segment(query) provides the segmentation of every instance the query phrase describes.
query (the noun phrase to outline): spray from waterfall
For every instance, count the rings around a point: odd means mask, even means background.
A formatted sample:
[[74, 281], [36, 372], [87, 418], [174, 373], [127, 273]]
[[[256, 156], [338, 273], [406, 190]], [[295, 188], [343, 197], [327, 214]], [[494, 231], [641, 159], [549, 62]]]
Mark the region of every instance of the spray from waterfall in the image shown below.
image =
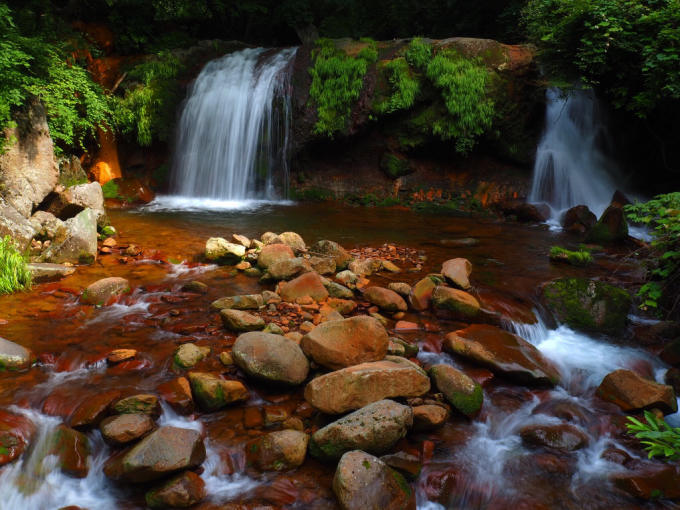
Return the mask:
[[291, 103], [291, 72], [296, 49], [273, 51], [259, 48], [240, 51], [208, 63], [194, 82], [181, 114], [173, 163], [171, 190], [175, 195], [209, 201], [241, 201], [249, 199], [277, 199], [286, 193], [289, 158]]
[[576, 89], [569, 98], [561, 98], [558, 89], [548, 89], [547, 94], [546, 127], [537, 150], [532, 190], [528, 201], [534, 203], [545, 203], [550, 206], [553, 220], [559, 220], [564, 212], [574, 206], [584, 204], [599, 217], [609, 204], [620, 180], [616, 166], [607, 155], [610, 141], [597, 100], [591, 90]]

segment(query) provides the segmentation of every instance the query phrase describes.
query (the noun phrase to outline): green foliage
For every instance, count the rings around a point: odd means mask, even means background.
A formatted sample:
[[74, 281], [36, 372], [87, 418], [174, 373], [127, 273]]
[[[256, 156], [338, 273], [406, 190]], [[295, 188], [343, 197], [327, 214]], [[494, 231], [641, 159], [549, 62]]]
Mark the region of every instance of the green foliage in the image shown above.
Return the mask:
[[[68, 146], [79, 145], [84, 148], [83, 142], [87, 137], [95, 134], [97, 127], [105, 127], [111, 120], [112, 112], [109, 98], [104, 95], [101, 87], [93, 82], [89, 74], [73, 56], [76, 49], [73, 44], [79, 37], [57, 22], [44, 26], [37, 27], [31, 22], [25, 22], [27, 12], [22, 13], [22, 25], [15, 22], [15, 16], [6, 4], [0, 4], [0, 130], [10, 126], [12, 108], [25, 104], [30, 96], [37, 96], [44, 104], [51, 136], [59, 144]], [[0, 146], [4, 146], [7, 141], [0, 140]]]
[[550, 258], [556, 260], [565, 261], [574, 266], [587, 267], [593, 260], [593, 258], [589, 251], [585, 250], [575, 251], [570, 251], [558, 246], [552, 246], [550, 253]]
[[32, 276], [27, 266], [27, 262], [26, 257], [19, 252], [10, 236], [5, 236], [0, 242], [0, 294], [10, 294], [19, 290], [28, 290], [31, 288]]
[[530, 36], [540, 47], [542, 67], [556, 83], [569, 83], [578, 77], [585, 86], [600, 84], [612, 95], [615, 105], [643, 117], [665, 101], [680, 99], [680, 0], [530, 0], [524, 11], [524, 20]]
[[404, 58], [398, 58], [393, 60], [386, 62], [382, 69], [382, 71], [386, 76], [391, 88], [389, 97], [385, 100], [376, 105], [376, 111], [381, 114], [391, 113], [400, 110], [406, 110], [412, 107], [420, 90], [420, 85], [419, 81], [412, 73], [407, 62]]
[[183, 69], [181, 62], [169, 52], [164, 52], [153, 58], [136, 66], [128, 75], [130, 79], [139, 81], [140, 83], [126, 92], [124, 98], [118, 100], [118, 106], [116, 110], [116, 117], [123, 133], [127, 136], [134, 136], [139, 144], [143, 146], [150, 146], [155, 138], [162, 141], [168, 141], [171, 135], [175, 119], [176, 107], [180, 99], [178, 83], [174, 79]]
[[431, 45], [423, 42], [421, 38], [415, 38], [410, 43], [405, 52], [406, 61], [411, 65], [420, 70], [426, 70], [429, 63], [430, 63], [432, 56], [432, 49]]
[[102, 186], [102, 190], [104, 198], [115, 199], [119, 197], [120, 187], [112, 180], [106, 183]]
[[644, 439], [641, 443], [646, 445], [645, 450], [649, 452], [648, 458], [657, 457], [663, 457], [669, 461], [674, 461], [680, 459], [680, 428], [672, 428], [663, 420], [658, 420], [650, 411], [645, 411], [644, 414], [647, 424], [644, 424], [635, 418], [629, 416], [628, 419], [631, 423], [627, 424], [630, 433], [639, 439]]
[[650, 280], [641, 287], [637, 295], [643, 298], [643, 303], [639, 306], [643, 309], [658, 308], [660, 300], [666, 287], [680, 275], [680, 192], [676, 192], [657, 196], [648, 202], [631, 204], [624, 207], [629, 220], [637, 223], [641, 223], [651, 229], [653, 238], [651, 244], [652, 252], [647, 261], [650, 268], [649, 274]]
[[318, 119], [312, 131], [317, 134], [324, 134], [330, 137], [335, 133], [345, 129], [354, 102], [358, 99], [363, 87], [363, 79], [368, 69], [368, 65], [376, 60], [377, 54], [375, 43], [371, 42], [368, 47], [364, 48], [354, 57], [348, 55], [343, 51], [336, 48], [334, 42], [328, 39], [319, 39], [316, 43], [317, 47], [314, 51], [314, 65], [309, 71], [312, 77], [312, 83], [310, 89], [310, 97], [315, 103], [318, 113]]
[[427, 67], [427, 75], [437, 89], [441, 91], [448, 114], [444, 119], [439, 119], [434, 123], [433, 132], [444, 140], [455, 138], [457, 151], [463, 154], [467, 154], [475, 144], [475, 136], [480, 135], [491, 127], [494, 115], [494, 103], [487, 93], [490, 77], [485, 67], [478, 61], [465, 59], [453, 50], [443, 50], [435, 55]]

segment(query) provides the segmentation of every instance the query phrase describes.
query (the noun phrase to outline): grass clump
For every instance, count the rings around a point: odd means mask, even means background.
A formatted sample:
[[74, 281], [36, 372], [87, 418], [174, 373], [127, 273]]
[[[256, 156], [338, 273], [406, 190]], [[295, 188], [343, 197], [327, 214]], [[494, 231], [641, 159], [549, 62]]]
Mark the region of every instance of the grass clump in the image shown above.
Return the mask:
[[554, 261], [565, 262], [575, 266], [586, 267], [594, 260], [590, 252], [585, 250], [575, 251], [570, 251], [558, 246], [552, 246], [550, 253], [550, 259]]
[[27, 259], [17, 248], [10, 236], [5, 236], [0, 242], [0, 294], [10, 294], [20, 290], [28, 290], [31, 288], [32, 276], [27, 264]]

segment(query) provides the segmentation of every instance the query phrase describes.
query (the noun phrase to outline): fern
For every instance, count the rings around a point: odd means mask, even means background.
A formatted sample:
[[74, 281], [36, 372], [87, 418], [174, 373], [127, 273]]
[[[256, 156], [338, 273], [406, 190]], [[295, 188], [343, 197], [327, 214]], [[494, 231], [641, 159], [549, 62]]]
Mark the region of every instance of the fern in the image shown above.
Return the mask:
[[423, 42], [421, 38], [414, 38], [405, 51], [405, 57], [407, 62], [418, 69], [425, 70], [430, 62], [432, 57], [432, 46]]
[[10, 236], [6, 236], [0, 240], [0, 294], [10, 294], [19, 290], [30, 290], [33, 276], [27, 266], [26, 257], [19, 252]]
[[386, 63], [383, 67], [383, 71], [386, 75], [391, 87], [390, 95], [388, 99], [377, 105], [376, 110], [382, 114], [394, 112], [400, 110], [406, 110], [412, 107], [420, 90], [420, 84], [418, 79], [413, 76], [408, 64], [404, 58], [397, 58]]
[[633, 417], [627, 417], [631, 423], [627, 424], [630, 433], [639, 439], [646, 439], [640, 443], [646, 445], [645, 450], [649, 452], [648, 457], [662, 456], [670, 461], [680, 459], [680, 428], [672, 428], [663, 420], [658, 420], [653, 414], [648, 411], [644, 411], [644, 415], [647, 422], [645, 425]]

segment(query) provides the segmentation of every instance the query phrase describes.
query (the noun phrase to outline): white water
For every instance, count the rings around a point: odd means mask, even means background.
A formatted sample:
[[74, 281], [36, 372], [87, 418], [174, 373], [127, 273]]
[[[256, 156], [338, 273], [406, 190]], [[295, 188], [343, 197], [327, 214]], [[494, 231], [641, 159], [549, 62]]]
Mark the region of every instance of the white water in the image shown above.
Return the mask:
[[530, 203], [546, 203], [551, 207], [552, 221], [559, 221], [566, 210], [577, 205], [587, 205], [599, 218], [610, 202], [620, 179], [616, 168], [605, 152], [609, 139], [597, 101], [591, 91], [576, 89], [572, 95], [566, 99], [560, 98], [557, 89], [548, 89], [547, 94], [546, 127], [537, 150], [532, 189], [529, 199]]
[[280, 176], [283, 189], [288, 179], [290, 116], [290, 76], [296, 49], [287, 49], [273, 52], [261, 48], [239, 51], [208, 63], [194, 82], [179, 121], [177, 143], [173, 163], [172, 194], [192, 199], [202, 199], [213, 207], [232, 204], [239, 207], [243, 200], [278, 198], [275, 186], [275, 175]]

